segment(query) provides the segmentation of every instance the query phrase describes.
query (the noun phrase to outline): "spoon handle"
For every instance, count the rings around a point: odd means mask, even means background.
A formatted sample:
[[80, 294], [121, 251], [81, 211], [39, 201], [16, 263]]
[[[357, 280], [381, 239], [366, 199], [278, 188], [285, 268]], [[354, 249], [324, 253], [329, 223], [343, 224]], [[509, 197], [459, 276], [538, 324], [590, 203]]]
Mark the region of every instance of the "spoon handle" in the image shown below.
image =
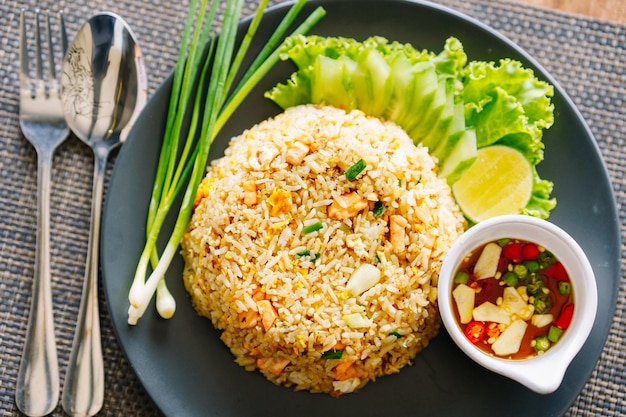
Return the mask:
[[15, 400], [19, 410], [28, 416], [43, 416], [49, 414], [57, 405], [59, 393], [59, 376], [53, 318], [50, 263], [50, 211], [51, 173], [53, 150], [43, 147], [38, 150], [38, 165], [37, 180], [38, 184], [37, 207], [37, 225], [36, 246], [31, 305], [25, 343], [16, 384]]
[[62, 407], [69, 416], [93, 416], [102, 408], [104, 396], [104, 369], [101, 344], [98, 299], [98, 263], [101, 210], [103, 194], [104, 177], [108, 152], [95, 148], [95, 162], [91, 220], [89, 242], [82, 297], [79, 312], [77, 325], [63, 388], [62, 399]]

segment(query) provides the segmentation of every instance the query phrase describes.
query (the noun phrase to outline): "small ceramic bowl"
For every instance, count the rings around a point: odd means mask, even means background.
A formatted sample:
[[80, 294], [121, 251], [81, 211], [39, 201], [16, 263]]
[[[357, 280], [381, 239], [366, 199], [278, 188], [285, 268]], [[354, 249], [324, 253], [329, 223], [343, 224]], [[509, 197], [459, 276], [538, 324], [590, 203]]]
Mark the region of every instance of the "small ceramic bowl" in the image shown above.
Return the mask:
[[[556, 390], [560, 385], [568, 367], [587, 339], [594, 323], [597, 307], [597, 290], [594, 274], [586, 255], [574, 239], [562, 229], [547, 221], [525, 215], [507, 215], [492, 218], [479, 223], [468, 230], [455, 242], [443, 262], [438, 283], [439, 305], [440, 313], [445, 327], [452, 338], [462, 351], [479, 364], [488, 369], [518, 382], [538, 393], [547, 394]], [[464, 257], [473, 250], [485, 244], [503, 238], [514, 238], [534, 242], [550, 250], [564, 266], [570, 277], [574, 295], [575, 309], [571, 324], [560, 340], [544, 353], [527, 359], [507, 359], [487, 354], [471, 343], [464, 335], [455, 317], [451, 293], [454, 276]]]

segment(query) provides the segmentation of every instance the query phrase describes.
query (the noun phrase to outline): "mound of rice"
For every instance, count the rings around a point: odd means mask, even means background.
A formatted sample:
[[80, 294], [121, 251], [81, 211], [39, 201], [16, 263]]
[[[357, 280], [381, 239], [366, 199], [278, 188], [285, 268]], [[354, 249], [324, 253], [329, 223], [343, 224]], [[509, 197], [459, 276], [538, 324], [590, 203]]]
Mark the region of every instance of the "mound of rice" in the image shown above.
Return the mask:
[[[425, 148], [415, 146], [405, 132], [396, 125], [371, 118], [356, 110], [348, 113], [337, 108], [307, 105], [295, 107], [250, 129], [232, 140], [223, 158], [213, 162], [198, 192], [195, 211], [183, 240], [184, 283], [199, 314], [209, 317], [240, 365], [251, 371], [258, 369], [272, 382], [302, 390], [330, 393], [335, 396], [355, 391], [377, 377], [396, 372], [409, 363], [439, 331], [436, 284], [442, 259], [466, 225], [445, 181], [437, 177], [435, 164]], [[351, 181], [346, 178], [346, 170], [362, 159], [366, 167]]]

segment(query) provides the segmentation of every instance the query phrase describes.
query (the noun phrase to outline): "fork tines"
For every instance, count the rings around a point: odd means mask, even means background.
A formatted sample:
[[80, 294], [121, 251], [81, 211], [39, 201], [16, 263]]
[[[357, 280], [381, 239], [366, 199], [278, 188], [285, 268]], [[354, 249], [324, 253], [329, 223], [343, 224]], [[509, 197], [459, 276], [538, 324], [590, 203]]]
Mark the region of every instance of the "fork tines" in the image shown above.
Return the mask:
[[[55, 48], [53, 47], [50, 14], [48, 10], [41, 12], [38, 8], [35, 12], [34, 25], [34, 38], [35, 46], [34, 50], [35, 66], [35, 78], [30, 76], [28, 38], [27, 33], [29, 26], [27, 22], [26, 10], [22, 9], [20, 15], [20, 81], [22, 90], [30, 90], [32, 95], [46, 91], [60, 93], [60, 87], [57, 78], [57, 70], [54, 58]], [[58, 51], [63, 57], [67, 49], [67, 38], [63, 16], [60, 11], [58, 15]], [[42, 14], [44, 19], [46, 45], [47, 51], [43, 51], [41, 37], [41, 22]], [[42, 56], [47, 56], [47, 78], [44, 78], [44, 64]], [[32, 94], [33, 86], [36, 92]]]

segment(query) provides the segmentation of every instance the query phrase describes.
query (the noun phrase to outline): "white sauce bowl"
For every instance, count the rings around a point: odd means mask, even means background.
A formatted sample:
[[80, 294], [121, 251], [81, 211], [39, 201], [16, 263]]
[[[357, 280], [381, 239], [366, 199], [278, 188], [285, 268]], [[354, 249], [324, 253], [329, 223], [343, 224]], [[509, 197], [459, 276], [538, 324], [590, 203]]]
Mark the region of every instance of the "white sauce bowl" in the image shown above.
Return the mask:
[[[597, 291], [594, 273], [584, 252], [574, 239], [562, 229], [545, 220], [523, 215], [506, 215], [492, 218], [479, 223], [468, 230], [455, 242], [444, 260], [440, 273], [438, 288], [439, 309], [445, 328], [459, 348], [473, 360], [487, 369], [516, 381], [538, 393], [547, 394], [555, 391], [560, 385], [568, 367], [587, 339], [594, 323], [597, 307]], [[486, 353], [469, 341], [463, 333], [455, 317], [451, 293], [454, 276], [464, 257], [473, 250], [485, 244], [503, 238], [515, 238], [536, 243], [551, 251], [564, 266], [569, 275], [573, 289], [575, 306], [574, 313], [570, 326], [559, 341], [547, 351], [535, 357], [520, 360], [501, 358]]]

